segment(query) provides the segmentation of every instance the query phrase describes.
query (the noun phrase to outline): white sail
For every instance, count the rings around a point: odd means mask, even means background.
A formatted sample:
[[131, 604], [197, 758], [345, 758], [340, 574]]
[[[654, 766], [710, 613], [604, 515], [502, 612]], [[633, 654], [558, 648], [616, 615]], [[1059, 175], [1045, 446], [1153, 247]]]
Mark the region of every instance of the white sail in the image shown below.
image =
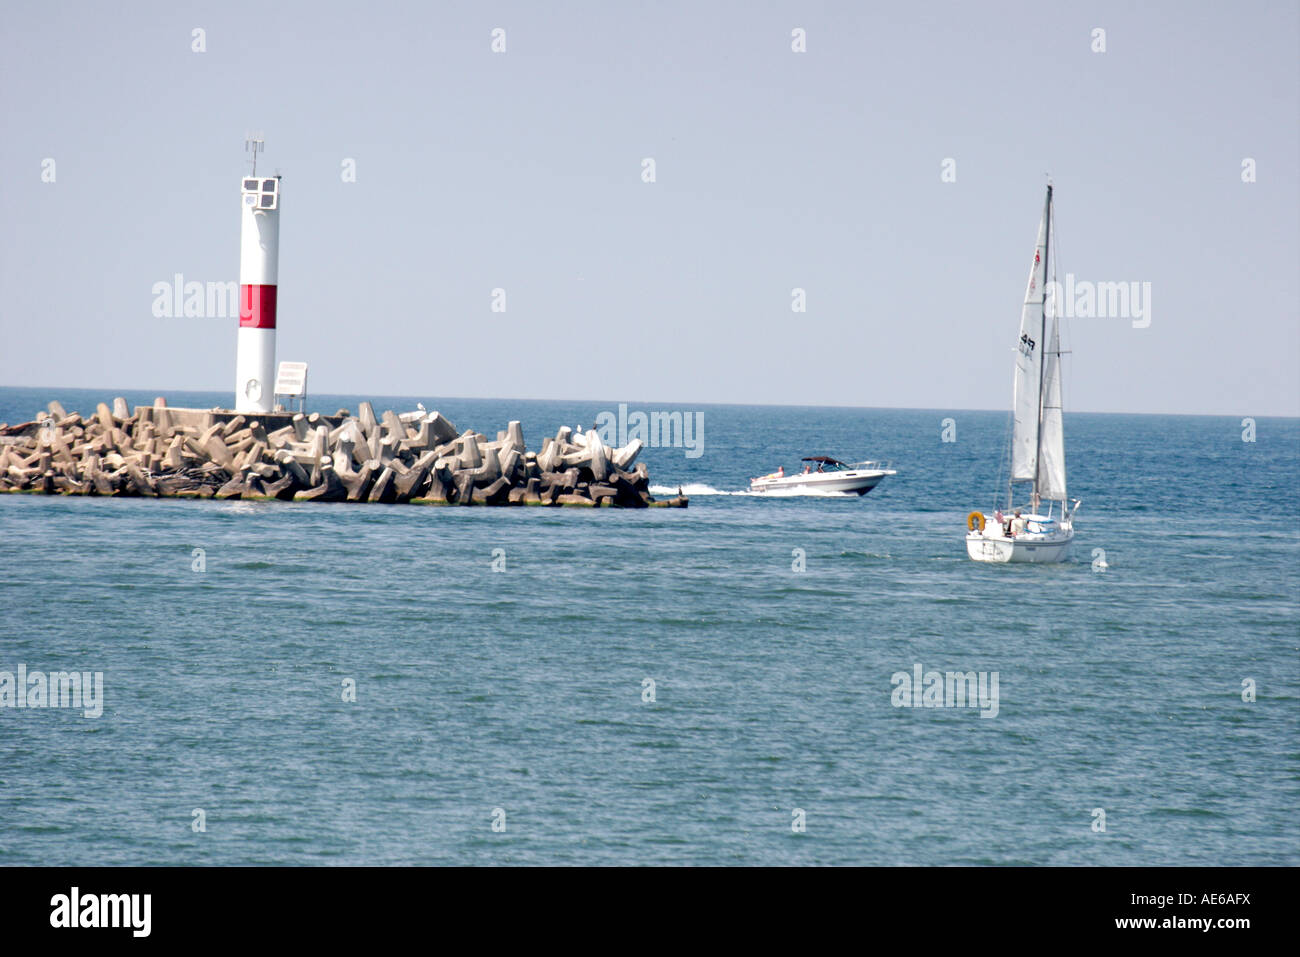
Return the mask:
[[1039, 341], [1042, 337], [1044, 309], [1044, 281], [1046, 270], [1047, 207], [1045, 207], [1038, 232], [1033, 262], [1024, 301], [1018, 341], [1013, 403], [1014, 421], [1011, 456], [1011, 482], [1035, 479], [1037, 465], [1043, 344]]
[[1053, 315], [1049, 343], [1044, 358], [1045, 364], [1043, 382], [1041, 452], [1038, 464], [1037, 488], [1041, 499], [1062, 501], [1066, 500], [1066, 482], [1063, 428], [1059, 320]]

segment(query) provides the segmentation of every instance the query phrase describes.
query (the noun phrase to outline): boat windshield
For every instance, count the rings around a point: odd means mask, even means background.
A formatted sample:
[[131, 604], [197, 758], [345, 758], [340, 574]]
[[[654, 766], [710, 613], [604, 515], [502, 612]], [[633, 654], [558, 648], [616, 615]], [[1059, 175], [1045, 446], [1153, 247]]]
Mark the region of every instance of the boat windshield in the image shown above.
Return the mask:
[[802, 458], [802, 460], [810, 471], [837, 471], [850, 469], [851, 465], [826, 456], [815, 456]]

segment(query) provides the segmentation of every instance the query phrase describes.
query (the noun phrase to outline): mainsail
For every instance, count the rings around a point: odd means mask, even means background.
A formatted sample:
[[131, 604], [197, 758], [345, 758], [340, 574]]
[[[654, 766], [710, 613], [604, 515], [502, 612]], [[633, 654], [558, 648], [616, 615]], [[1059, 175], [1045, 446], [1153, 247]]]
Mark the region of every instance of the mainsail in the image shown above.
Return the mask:
[[1066, 484], [1063, 428], [1059, 320], [1053, 315], [1049, 345], [1044, 357], [1041, 437], [1036, 491], [1042, 500], [1066, 501]]
[[1014, 425], [1011, 450], [1011, 482], [1035, 480], [1037, 469], [1042, 380], [1044, 371], [1041, 366], [1044, 348], [1040, 341], [1044, 325], [1044, 290], [1047, 262], [1047, 237], [1050, 196], [1050, 189], [1039, 228], [1034, 257], [1024, 301], [1018, 343], [1014, 390]]

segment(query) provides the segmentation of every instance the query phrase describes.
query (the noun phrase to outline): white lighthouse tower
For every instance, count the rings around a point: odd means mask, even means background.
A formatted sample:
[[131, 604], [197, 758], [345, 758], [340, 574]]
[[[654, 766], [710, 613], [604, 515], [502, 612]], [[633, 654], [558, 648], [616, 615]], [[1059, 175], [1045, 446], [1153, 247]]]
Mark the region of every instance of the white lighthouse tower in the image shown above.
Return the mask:
[[280, 177], [257, 177], [256, 156], [263, 146], [263, 139], [250, 137], [246, 146], [253, 154], [253, 175], [244, 177], [241, 182], [240, 308], [236, 366], [236, 411], [262, 413], [272, 411], [275, 370]]

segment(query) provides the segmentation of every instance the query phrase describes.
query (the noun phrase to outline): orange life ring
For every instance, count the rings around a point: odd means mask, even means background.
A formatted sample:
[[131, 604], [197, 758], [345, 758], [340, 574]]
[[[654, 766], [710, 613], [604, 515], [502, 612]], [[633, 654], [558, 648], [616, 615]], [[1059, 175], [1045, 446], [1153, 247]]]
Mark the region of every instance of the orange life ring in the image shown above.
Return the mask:
[[983, 532], [986, 524], [984, 515], [978, 511], [974, 511], [968, 515], [967, 522], [968, 531], [975, 531], [978, 527], [978, 531]]

